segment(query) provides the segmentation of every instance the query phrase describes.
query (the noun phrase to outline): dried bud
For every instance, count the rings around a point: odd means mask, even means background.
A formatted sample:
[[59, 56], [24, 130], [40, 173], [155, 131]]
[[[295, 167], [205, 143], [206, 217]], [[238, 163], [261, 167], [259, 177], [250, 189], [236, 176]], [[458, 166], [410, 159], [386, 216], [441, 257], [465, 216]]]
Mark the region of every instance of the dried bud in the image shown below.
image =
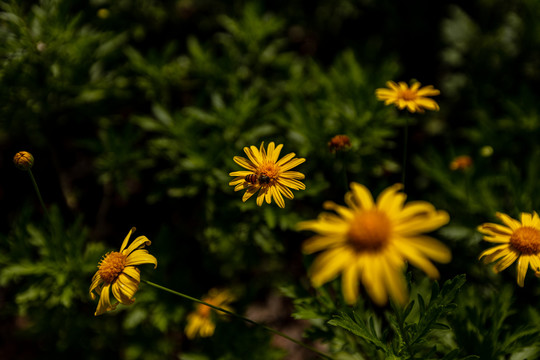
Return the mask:
[[33, 165], [34, 161], [33, 157], [30, 153], [25, 151], [21, 151], [21, 152], [16, 153], [13, 159], [15, 166], [21, 170], [26, 171], [31, 169]]
[[449, 166], [451, 170], [455, 171], [458, 170], [466, 170], [472, 166], [473, 165], [473, 161], [471, 157], [467, 155], [462, 155], [453, 159]]
[[329, 150], [333, 153], [340, 151], [348, 150], [351, 146], [351, 143], [349, 137], [345, 135], [335, 135], [328, 143]]

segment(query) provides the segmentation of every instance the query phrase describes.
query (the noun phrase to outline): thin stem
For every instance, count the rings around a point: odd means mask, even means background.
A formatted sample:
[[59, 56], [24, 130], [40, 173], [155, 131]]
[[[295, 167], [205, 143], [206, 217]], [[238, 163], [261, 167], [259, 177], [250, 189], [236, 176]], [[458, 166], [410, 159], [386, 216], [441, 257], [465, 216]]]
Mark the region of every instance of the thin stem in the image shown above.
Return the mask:
[[36, 181], [31, 170], [32, 169], [28, 169], [28, 172], [35, 190], [41, 205], [46, 215], [48, 216], [48, 212], [41, 195]]
[[406, 121], [404, 131], [404, 144], [403, 155], [402, 172], [402, 176], [403, 192], [405, 189], [405, 178], [406, 174], [407, 158], [408, 138], [408, 117], [406, 117], [405, 120]]
[[159, 285], [146, 280], [140, 280], [149, 285], [173, 294], [184, 298], [207, 306], [224, 313], [240, 319], [246, 322], [259, 326], [272, 333], [280, 336], [294, 343], [312, 351], [316, 353], [321, 357], [325, 359], [332, 359], [329, 355], [325, 354], [318, 350], [281, 332], [277, 330], [260, 323], [254, 321], [248, 318], [230, 311], [195, 298]]

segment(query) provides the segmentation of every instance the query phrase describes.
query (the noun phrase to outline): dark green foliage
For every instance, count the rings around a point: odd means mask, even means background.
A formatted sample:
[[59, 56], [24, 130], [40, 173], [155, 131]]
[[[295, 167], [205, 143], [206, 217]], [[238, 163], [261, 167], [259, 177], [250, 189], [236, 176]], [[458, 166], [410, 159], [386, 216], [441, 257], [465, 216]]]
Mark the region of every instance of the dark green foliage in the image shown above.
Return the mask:
[[439, 289], [438, 283], [434, 282], [432, 286], [429, 301], [425, 301], [420, 291], [417, 295], [417, 303], [413, 299], [404, 309], [392, 303], [391, 311], [385, 312], [385, 328], [381, 327], [381, 319], [377, 319], [371, 314], [356, 310], [338, 313], [327, 323], [345, 329], [358, 337], [357, 342], [363, 353], [371, 353], [370, 347], [374, 346], [378, 352], [371, 355], [380, 358], [425, 359], [434, 357], [438, 358], [457, 359], [456, 346], [445, 339], [444, 332], [449, 332], [452, 328], [446, 324], [446, 319], [456, 308], [455, 300], [461, 288], [465, 282], [465, 275], [460, 275], [444, 283], [443, 288]]
[[[132, 225], [152, 241], [149, 251], [158, 258], [159, 268], [141, 267], [142, 277], [199, 298], [215, 287], [231, 288], [239, 298], [232, 306], [236, 312], [253, 314], [272, 327], [288, 330], [337, 359], [535, 359], [540, 347], [537, 279], [529, 272], [524, 290], [516, 286], [515, 264], [499, 275], [477, 260], [479, 253], [490, 246], [475, 229], [480, 223], [495, 221], [496, 210], [514, 216], [540, 209], [540, 162], [538, 92], [540, 85], [540, 6], [536, 0], [454, 2], [331, 1], [297, 2], [283, 1], [97, 0], [86, 1], [48, 0], [29, 2], [3, 0], [0, 6], [0, 207], [0, 358], [34, 359], [39, 357], [101, 359], [283, 359], [293, 350], [282, 350], [268, 333], [235, 319], [219, 320], [214, 337], [189, 341], [184, 334], [187, 314], [194, 309], [193, 304], [141, 283], [134, 305], [97, 318], [93, 316], [97, 304], [89, 299], [88, 288], [100, 258], [108, 251], [116, 251]], [[407, 200], [426, 200], [449, 212], [452, 221], [433, 235], [448, 245], [454, 254], [451, 264], [436, 264], [444, 282], [441, 288], [411, 266], [409, 274], [410, 302], [405, 306], [374, 307], [361, 287], [359, 302], [352, 308], [343, 302], [339, 278], [316, 290], [310, 287], [307, 270], [313, 257], [301, 254], [301, 244], [310, 234], [296, 232], [297, 222], [316, 217], [327, 199], [341, 204], [352, 180], [366, 185], [374, 194], [401, 180], [404, 169]], [[230, 172], [241, 170], [232, 157], [244, 156], [243, 147], [283, 143], [282, 156], [291, 152], [307, 160], [296, 169], [306, 175], [306, 191], [296, 191], [283, 210], [273, 203], [258, 207], [253, 198], [244, 203], [228, 184]], [[374, 92], [389, 80], [408, 82], [413, 79], [440, 89], [440, 112], [408, 114], [376, 100]], [[51, 216], [42, 213], [28, 177], [13, 166], [10, 158], [19, 150], [31, 151], [35, 158], [34, 173]], [[330, 153], [327, 143], [337, 134], [348, 135], [353, 146], [346, 152]], [[448, 164], [458, 155], [470, 155], [474, 165], [466, 171], [451, 171]], [[404, 134], [408, 134], [408, 158], [403, 169]], [[309, 360], [317, 356], [307, 351], [297, 357]]]

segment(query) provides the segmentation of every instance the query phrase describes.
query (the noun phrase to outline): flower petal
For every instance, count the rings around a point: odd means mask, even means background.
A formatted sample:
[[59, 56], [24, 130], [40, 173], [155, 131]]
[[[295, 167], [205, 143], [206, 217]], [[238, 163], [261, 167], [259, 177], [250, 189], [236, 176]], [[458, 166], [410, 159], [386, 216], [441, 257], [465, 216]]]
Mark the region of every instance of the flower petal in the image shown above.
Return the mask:
[[353, 251], [347, 247], [343, 247], [341, 248], [331, 249], [318, 256], [313, 263], [310, 269], [310, 276], [312, 283], [315, 287], [320, 287], [325, 283], [332, 280], [338, 276], [339, 272], [346, 266], [350, 265], [353, 260]]
[[280, 191], [274, 186], [275, 187], [271, 187], [272, 196], [273, 196], [275, 201], [280, 208], [284, 208], [285, 207], [285, 203]]
[[307, 254], [309, 254], [323, 250], [339, 246], [343, 246], [346, 240], [346, 238], [342, 236], [313, 236], [304, 242], [302, 246], [302, 251]]
[[142, 248], [145, 246], [147, 246], [151, 245], [151, 241], [145, 236], [139, 236], [130, 244], [128, 248], [123, 251], [122, 252], [123, 255], [128, 255], [130, 254], [137, 249]]
[[239, 165], [253, 172], [256, 171], [257, 166], [245, 158], [238, 156], [234, 156], [233, 159], [233, 161], [237, 163]]
[[523, 255], [523, 254], [519, 257], [517, 265], [517, 282], [520, 287], [523, 287], [526, 274], [527, 271], [529, 266], [530, 260], [530, 256], [528, 255]]
[[154, 264], [154, 270], [157, 266], [157, 260], [154, 256], [149, 254], [147, 250], [141, 249], [140, 250], [136, 250], [134, 251], [127, 257], [126, 262], [126, 266], [132, 266], [144, 264]]
[[280, 165], [280, 172], [284, 172], [289, 170], [305, 162], [305, 158], [296, 158], [292, 160], [286, 163], [287, 164]]
[[128, 242], [131, 235], [136, 229], [135, 227], [132, 227], [123, 241], [122, 245], [120, 249], [121, 254], [122, 252], [126, 247]]
[[344, 296], [345, 302], [352, 305], [356, 302], [358, 298], [359, 278], [358, 266], [354, 261], [344, 267], [342, 277], [342, 291]]
[[96, 316], [101, 315], [115, 308], [115, 305], [112, 305], [110, 301], [110, 284], [107, 284], [102, 288], [98, 304], [96, 311], [94, 315]]
[[363, 185], [356, 183], [351, 183], [351, 190], [353, 191], [347, 193], [345, 197], [346, 204], [350, 207], [356, 210], [360, 209], [364, 210], [368, 210], [374, 207], [374, 203], [373, 198], [370, 191]]

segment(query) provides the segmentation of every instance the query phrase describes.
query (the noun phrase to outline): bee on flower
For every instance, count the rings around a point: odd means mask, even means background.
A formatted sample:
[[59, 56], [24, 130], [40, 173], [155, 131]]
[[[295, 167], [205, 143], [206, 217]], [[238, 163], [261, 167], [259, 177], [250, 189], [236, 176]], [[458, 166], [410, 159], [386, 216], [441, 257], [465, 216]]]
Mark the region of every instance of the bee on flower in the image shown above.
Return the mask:
[[440, 94], [440, 91], [436, 89], [431, 85], [420, 88], [421, 83], [415, 81], [410, 88], [405, 82], [396, 83], [392, 81], [388, 81], [386, 84], [388, 88], [377, 88], [375, 93], [378, 100], [385, 101], [385, 105], [393, 104], [401, 110], [407, 108], [408, 111], [412, 113], [418, 112], [423, 113], [425, 109], [439, 111], [439, 105], [433, 99], [427, 98], [430, 96], [435, 96]]
[[[100, 315], [115, 309], [118, 304], [130, 305], [135, 302], [134, 296], [138, 289], [140, 281], [140, 270], [135, 266], [143, 264], [154, 264], [155, 269], [157, 266], [157, 259], [153, 256], [143, 247], [151, 245], [151, 241], [145, 236], [138, 236], [128, 247], [129, 238], [136, 228], [132, 228], [124, 239], [119, 252], [110, 252], [104, 255], [98, 266], [98, 270], [93, 277], [89, 292], [93, 301], [99, 295], [99, 300], [95, 316]], [[111, 292], [119, 303], [112, 303], [110, 297]]]
[[244, 202], [259, 191], [256, 202], [258, 206], [262, 205], [265, 200], [269, 205], [273, 199], [280, 208], [285, 208], [285, 203], [283, 197], [293, 200], [294, 196], [292, 190], [305, 190], [305, 185], [300, 181], [306, 177], [301, 173], [296, 171], [289, 171], [293, 168], [305, 162], [305, 158], [294, 158], [296, 153], [290, 153], [279, 159], [279, 156], [283, 145], [281, 144], [276, 147], [274, 141], [269, 144], [266, 151], [264, 147], [264, 142], [262, 142], [258, 150], [255, 146], [245, 147], [243, 149], [248, 158], [236, 156], [232, 159], [246, 170], [232, 172], [228, 175], [236, 177], [228, 185], [235, 186], [234, 191], [246, 190], [242, 198]]
[[338, 213], [321, 213], [318, 219], [300, 222], [297, 229], [315, 231], [317, 235], [305, 241], [303, 251], [308, 254], [322, 252], [315, 259], [309, 271], [309, 276], [313, 285], [319, 287], [341, 275], [342, 290], [345, 301], [349, 304], [353, 304], [357, 301], [359, 293], [358, 283], [361, 282], [376, 305], [385, 305], [389, 296], [402, 306], [406, 301], [408, 296], [404, 273], [406, 262], [421, 269], [431, 278], [438, 278], [439, 272], [430, 260], [446, 263], [451, 260], [450, 250], [439, 241], [423, 234], [435, 230], [449, 222], [449, 216], [445, 211], [437, 210], [429, 202], [415, 201], [405, 204], [406, 195], [397, 191], [402, 189], [402, 184], [396, 184], [382, 191], [375, 202], [369, 190], [363, 185], [351, 183], [351, 191], [344, 196], [347, 207], [330, 202], [324, 202], [324, 208]]
[[[197, 337], [209, 337], [213, 335], [215, 331], [217, 315], [223, 316], [223, 313], [218, 313], [210, 307], [200, 303], [196, 305], [196, 309], [187, 316], [187, 324], [185, 330], [186, 335], [189, 339], [193, 339]], [[228, 311], [232, 311], [232, 308], [228, 305], [236, 299], [229, 290], [214, 289], [210, 290], [208, 294], [201, 299], [203, 301], [214, 306], [219, 307]]]

